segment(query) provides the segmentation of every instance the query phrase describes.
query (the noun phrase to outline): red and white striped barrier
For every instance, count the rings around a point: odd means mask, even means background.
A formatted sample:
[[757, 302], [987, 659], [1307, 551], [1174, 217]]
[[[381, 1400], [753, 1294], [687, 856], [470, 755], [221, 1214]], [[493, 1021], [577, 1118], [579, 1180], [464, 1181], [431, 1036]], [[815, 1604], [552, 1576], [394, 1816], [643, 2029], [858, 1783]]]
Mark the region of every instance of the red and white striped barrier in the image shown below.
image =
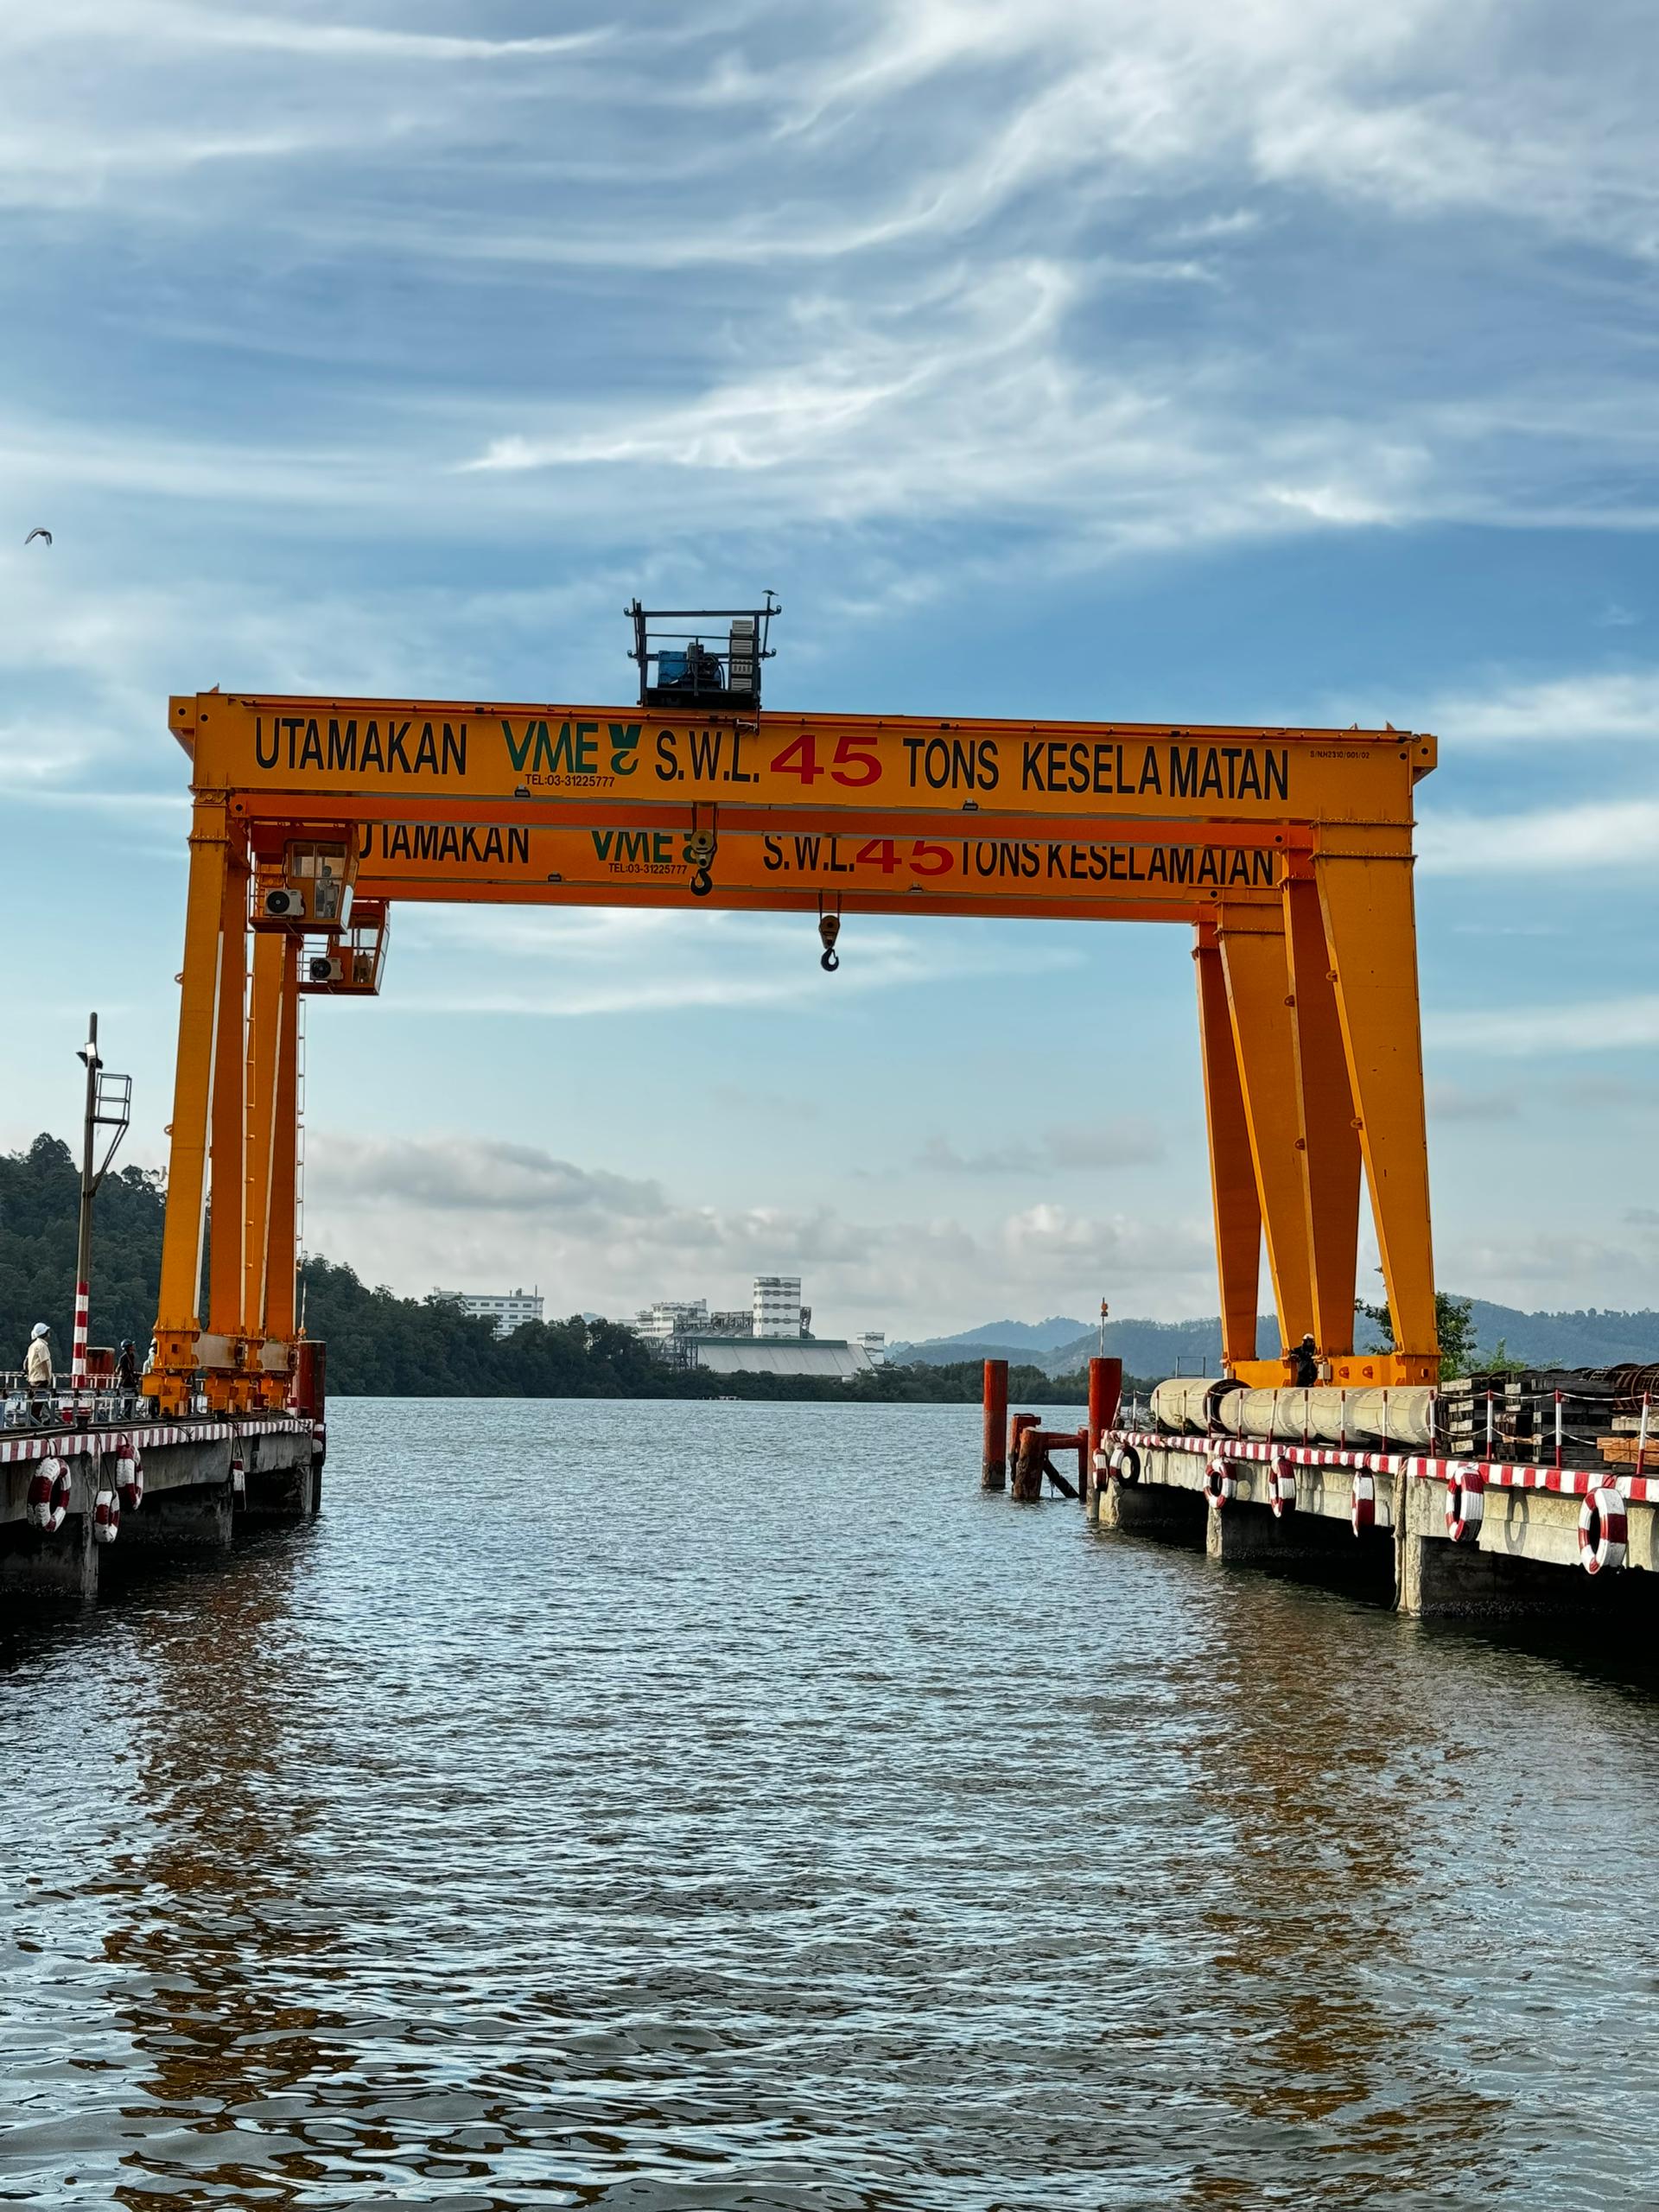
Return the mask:
[[1274, 1517], [1282, 1518], [1286, 1513], [1294, 1510], [1296, 1499], [1295, 1481], [1287, 1459], [1284, 1452], [1276, 1452], [1271, 1456], [1267, 1483], [1267, 1501]]
[[41, 1460], [29, 1483], [25, 1510], [27, 1522], [48, 1535], [55, 1535], [62, 1527], [68, 1512], [71, 1496], [71, 1471], [56, 1459], [48, 1457]]
[[1586, 1573], [1592, 1574], [1623, 1568], [1627, 1556], [1628, 1527], [1624, 1500], [1611, 1483], [1601, 1483], [1585, 1498], [1579, 1521], [1580, 1558]]
[[[1454, 1469], [1473, 1472], [1485, 1491], [1539, 1491], [1580, 1499], [1603, 1486], [1614, 1488], [1627, 1503], [1659, 1504], [1659, 1475], [1613, 1477], [1605, 1471], [1535, 1466], [1491, 1461], [1470, 1461], [1332, 1446], [1293, 1445], [1227, 1436], [1224, 1443], [1230, 1460], [1269, 1460], [1280, 1454], [1293, 1465], [1351, 1469], [1417, 1480], [1450, 1481]], [[1185, 1452], [1208, 1459], [1217, 1451], [1217, 1438], [1136, 1430], [1117, 1433], [1113, 1441], [1153, 1450]]]
[[1359, 1470], [1352, 1475], [1350, 1522], [1357, 1537], [1376, 1526], [1376, 1487], [1374, 1476], [1370, 1471]]
[[1204, 1494], [1212, 1510], [1220, 1510], [1237, 1496], [1238, 1482], [1224, 1457], [1217, 1453], [1209, 1460], [1203, 1484]]
[[1445, 1519], [1448, 1537], [1454, 1542], [1478, 1541], [1484, 1517], [1484, 1483], [1478, 1466], [1452, 1462], [1447, 1476], [1445, 1504]]
[[[205, 1442], [260, 1433], [308, 1433], [312, 1424], [300, 1416], [272, 1416], [263, 1420], [209, 1421], [194, 1424], [155, 1424], [124, 1430], [141, 1452], [191, 1442]], [[53, 1453], [60, 1457], [96, 1453], [108, 1446], [109, 1432], [51, 1429], [0, 1433], [0, 1465], [23, 1463]]]

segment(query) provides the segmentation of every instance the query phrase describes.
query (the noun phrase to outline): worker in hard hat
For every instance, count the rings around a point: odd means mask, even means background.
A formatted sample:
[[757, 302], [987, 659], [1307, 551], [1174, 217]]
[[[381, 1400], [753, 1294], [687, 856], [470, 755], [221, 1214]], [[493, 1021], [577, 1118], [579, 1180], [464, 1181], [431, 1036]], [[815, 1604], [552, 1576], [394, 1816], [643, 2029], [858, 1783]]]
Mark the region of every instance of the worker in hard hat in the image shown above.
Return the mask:
[[24, 1377], [29, 1391], [31, 1417], [39, 1422], [50, 1417], [49, 1396], [54, 1388], [54, 1376], [49, 1342], [48, 1325], [40, 1321], [33, 1328], [24, 1364]]
[[140, 1376], [135, 1344], [132, 1340], [123, 1340], [117, 1364], [116, 1377], [118, 1389], [127, 1402], [126, 1411], [131, 1413], [139, 1389]]
[[1315, 1338], [1312, 1333], [1305, 1335], [1299, 1345], [1286, 1355], [1290, 1365], [1292, 1387], [1308, 1389], [1315, 1387], [1319, 1382], [1319, 1359]]

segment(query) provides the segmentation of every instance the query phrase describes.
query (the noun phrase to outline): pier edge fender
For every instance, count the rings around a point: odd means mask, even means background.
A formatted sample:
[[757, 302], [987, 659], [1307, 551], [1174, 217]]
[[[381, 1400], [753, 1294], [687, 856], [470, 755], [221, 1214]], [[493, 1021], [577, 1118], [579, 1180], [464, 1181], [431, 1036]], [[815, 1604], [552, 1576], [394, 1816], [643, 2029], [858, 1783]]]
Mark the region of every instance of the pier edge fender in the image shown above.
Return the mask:
[[100, 1475], [99, 1487], [96, 1492], [92, 1517], [92, 1533], [95, 1542], [107, 1545], [114, 1542], [118, 1535], [122, 1508], [119, 1497], [106, 1478]]
[[1625, 1502], [1621, 1493], [1611, 1484], [1603, 1482], [1595, 1484], [1586, 1493], [1579, 1518], [1580, 1561], [1588, 1575], [1624, 1567], [1627, 1554], [1628, 1524]]
[[143, 1455], [135, 1440], [130, 1437], [122, 1439], [116, 1450], [116, 1487], [122, 1511], [136, 1512], [142, 1503], [144, 1493]]
[[68, 1469], [54, 1455], [48, 1455], [41, 1460], [29, 1484], [25, 1513], [29, 1524], [49, 1535], [59, 1533], [67, 1516], [71, 1495], [71, 1481]]
[[1445, 1518], [1447, 1535], [1453, 1543], [1478, 1541], [1484, 1516], [1484, 1481], [1477, 1466], [1455, 1462], [1448, 1468], [1445, 1499]]
[[1374, 1476], [1368, 1471], [1357, 1471], [1352, 1477], [1351, 1512], [1351, 1522], [1355, 1535], [1358, 1537], [1376, 1526], [1376, 1487]]
[[1274, 1518], [1283, 1518], [1287, 1512], [1294, 1511], [1296, 1500], [1295, 1480], [1286, 1453], [1281, 1450], [1274, 1450], [1269, 1462], [1267, 1486], [1267, 1499]]

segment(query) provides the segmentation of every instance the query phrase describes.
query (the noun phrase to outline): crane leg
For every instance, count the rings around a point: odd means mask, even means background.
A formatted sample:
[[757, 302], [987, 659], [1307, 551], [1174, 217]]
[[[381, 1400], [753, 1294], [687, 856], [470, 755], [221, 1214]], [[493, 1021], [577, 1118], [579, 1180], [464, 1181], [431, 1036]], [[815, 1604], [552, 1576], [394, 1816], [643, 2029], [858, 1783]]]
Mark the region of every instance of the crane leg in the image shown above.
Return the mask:
[[1285, 932], [1294, 1012], [1296, 1088], [1315, 1341], [1320, 1353], [1329, 1358], [1351, 1354], [1353, 1347], [1361, 1170], [1359, 1136], [1318, 887], [1311, 874], [1284, 885]]
[[197, 1353], [208, 1129], [217, 1033], [222, 917], [226, 894], [228, 836], [227, 803], [219, 796], [197, 799], [194, 807], [177, 1052], [154, 1365], [145, 1377], [145, 1391], [168, 1413], [187, 1411]]
[[245, 1212], [242, 1327], [248, 1371], [259, 1374], [265, 1331], [265, 1288], [271, 1196], [271, 1180], [285, 938], [276, 932], [255, 933], [246, 1065], [247, 1107], [247, 1195]]
[[1359, 1122], [1359, 1137], [1395, 1341], [1395, 1351], [1384, 1378], [1397, 1384], [1433, 1382], [1439, 1372], [1412, 868], [1408, 855], [1345, 855], [1320, 851], [1314, 861], [1352, 1094]]
[[[1282, 917], [1269, 911], [1223, 908], [1217, 931], [1245, 1116], [1282, 1344], [1287, 1350], [1314, 1327], [1306, 1203], [1300, 1154], [1294, 1036]], [[1252, 1371], [1236, 1369], [1249, 1383], [1270, 1385], [1287, 1379], [1282, 1359], [1248, 1363]]]
[[211, 1103], [209, 1177], [212, 1198], [207, 1328], [198, 1341], [198, 1357], [209, 1406], [219, 1412], [235, 1406], [243, 1395], [241, 1338], [245, 1126], [245, 1107], [247, 912], [249, 864], [245, 841], [233, 833], [226, 847], [220, 925], [216, 1029]]
[[1224, 1362], [1230, 1372], [1236, 1362], [1255, 1360], [1262, 1234], [1262, 1215], [1220, 950], [1213, 927], [1199, 925], [1193, 953], [1198, 987], [1200, 1040], [1219, 1280]]
[[267, 1402], [279, 1404], [285, 1400], [296, 1329], [296, 1275], [297, 1255], [298, 1060], [298, 941], [284, 936], [277, 1034], [278, 1038], [270, 1181], [270, 1207], [264, 1284], [265, 1370], [264, 1387]]

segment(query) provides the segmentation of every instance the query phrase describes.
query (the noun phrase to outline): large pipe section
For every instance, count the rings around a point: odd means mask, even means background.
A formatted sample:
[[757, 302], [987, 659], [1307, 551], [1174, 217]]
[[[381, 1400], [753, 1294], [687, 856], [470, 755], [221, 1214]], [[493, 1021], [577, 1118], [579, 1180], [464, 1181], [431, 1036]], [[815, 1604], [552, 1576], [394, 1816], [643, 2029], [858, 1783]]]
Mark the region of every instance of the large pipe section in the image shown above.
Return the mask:
[[1152, 1415], [1160, 1428], [1177, 1433], [1221, 1433], [1260, 1440], [1342, 1445], [1361, 1441], [1409, 1451], [1432, 1450], [1434, 1393], [1427, 1387], [1234, 1389], [1212, 1378], [1178, 1377], [1160, 1383], [1151, 1395]]

